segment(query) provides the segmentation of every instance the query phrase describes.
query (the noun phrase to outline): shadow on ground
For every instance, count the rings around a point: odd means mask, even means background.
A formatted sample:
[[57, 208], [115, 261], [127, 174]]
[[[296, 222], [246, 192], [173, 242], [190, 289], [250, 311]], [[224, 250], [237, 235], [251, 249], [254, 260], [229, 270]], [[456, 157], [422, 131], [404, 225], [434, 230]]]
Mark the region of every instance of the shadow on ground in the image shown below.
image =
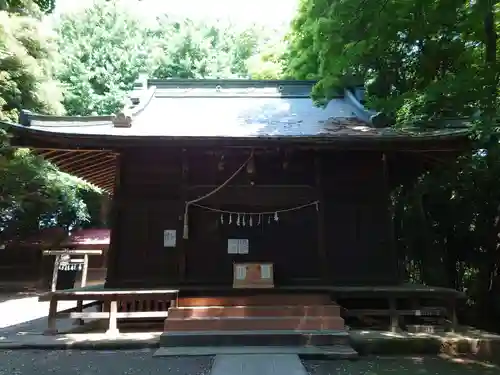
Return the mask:
[[354, 361], [303, 360], [303, 363], [309, 374], [314, 375], [345, 374], [368, 375], [392, 375], [396, 374], [413, 375], [500, 375], [500, 367], [491, 364], [464, 359], [452, 358], [444, 356], [437, 357], [433, 356], [416, 356], [412, 357], [369, 357]]

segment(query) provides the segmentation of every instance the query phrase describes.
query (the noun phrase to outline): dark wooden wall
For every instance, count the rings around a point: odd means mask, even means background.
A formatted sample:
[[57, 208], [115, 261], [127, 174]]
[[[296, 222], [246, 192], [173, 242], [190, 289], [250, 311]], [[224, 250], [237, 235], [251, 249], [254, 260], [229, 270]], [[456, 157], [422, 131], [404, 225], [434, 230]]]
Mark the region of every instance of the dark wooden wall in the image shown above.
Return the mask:
[[[300, 205], [317, 199], [321, 200], [320, 211], [314, 206], [279, 216], [279, 221], [268, 224], [264, 216], [265, 225], [240, 227], [227, 224], [228, 217], [221, 223], [221, 214], [194, 207], [189, 210], [189, 240], [182, 240], [184, 202], [206, 194], [224, 182], [248, 157], [248, 150], [221, 150], [165, 148], [152, 148], [145, 149], [131, 149], [121, 153], [120, 160], [119, 182], [115, 195], [112, 232], [107, 281], [109, 286], [161, 286], [185, 284], [232, 285], [232, 262], [237, 261], [270, 261], [275, 263], [275, 277], [278, 285], [336, 285], [389, 284], [397, 282], [397, 260], [392, 247], [389, 215], [387, 206], [388, 188], [381, 152], [329, 152], [299, 151], [284, 153], [276, 150], [256, 151], [254, 173], [250, 174], [243, 170], [227, 187], [199, 204], [231, 211], [244, 212], [272, 211]], [[250, 250], [248, 255], [227, 255], [227, 238], [249, 238]], [[177, 229], [177, 248], [163, 248], [163, 229]], [[223, 154], [223, 169], [219, 168]]]
[[392, 241], [391, 220], [389, 210], [389, 188], [384, 158], [382, 152], [352, 152], [348, 153], [330, 153], [323, 156], [322, 170], [324, 195], [325, 237], [325, 245], [328, 251], [331, 282], [336, 285], [371, 285], [394, 284], [398, 282], [397, 259]]

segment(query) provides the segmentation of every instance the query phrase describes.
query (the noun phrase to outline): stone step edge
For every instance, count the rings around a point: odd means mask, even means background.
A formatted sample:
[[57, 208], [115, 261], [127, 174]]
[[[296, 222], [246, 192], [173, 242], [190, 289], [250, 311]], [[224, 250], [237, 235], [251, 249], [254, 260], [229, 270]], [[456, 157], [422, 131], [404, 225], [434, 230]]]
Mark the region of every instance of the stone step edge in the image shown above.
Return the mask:
[[350, 333], [345, 330], [258, 330], [252, 331], [212, 330], [207, 331], [171, 331], [163, 332], [162, 335], [169, 336], [190, 336], [201, 335], [205, 336], [210, 335], [279, 335], [313, 335], [317, 336], [324, 335], [331, 335], [344, 337], [348, 337]]
[[285, 315], [280, 317], [272, 316], [263, 316], [251, 317], [253, 316], [237, 317], [232, 316], [226, 317], [167, 317], [167, 321], [215, 321], [230, 320], [251, 321], [274, 320], [280, 320], [289, 319], [298, 320], [296, 319], [305, 320], [317, 320], [340, 319], [344, 320], [340, 315], [328, 316], [301, 316]]
[[312, 356], [314, 357], [319, 356], [342, 358], [356, 358], [360, 355], [349, 345], [334, 345], [332, 346], [305, 346], [299, 347], [287, 346], [251, 346], [239, 347], [229, 346], [207, 347], [193, 346], [195, 347], [160, 347], [153, 355], [153, 357], [172, 356], [195, 356], [206, 355], [229, 354], [296, 354], [303, 357]]
[[301, 308], [305, 309], [312, 308], [335, 307], [341, 307], [337, 304], [318, 304], [316, 305], [227, 305], [219, 306], [221, 305], [198, 306], [172, 306], [171, 309], [188, 310], [193, 309], [191, 310], [212, 309], [232, 309], [232, 308], [236, 309], [240, 308], [245, 309], [268, 309], [285, 308], [283, 309], [292, 308]]

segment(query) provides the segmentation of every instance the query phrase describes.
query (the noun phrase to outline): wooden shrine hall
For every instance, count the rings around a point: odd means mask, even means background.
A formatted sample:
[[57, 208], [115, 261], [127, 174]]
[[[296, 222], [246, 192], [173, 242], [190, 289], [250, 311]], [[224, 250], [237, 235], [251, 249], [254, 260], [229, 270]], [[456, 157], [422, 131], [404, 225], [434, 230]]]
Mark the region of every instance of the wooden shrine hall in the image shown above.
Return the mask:
[[[391, 129], [387, 117], [365, 108], [362, 89], [349, 88], [335, 96], [324, 106], [316, 106], [310, 96], [314, 81], [200, 80], [142, 80], [136, 84], [124, 109], [116, 115], [61, 117], [22, 112], [18, 124], [8, 124], [16, 146], [31, 148], [66, 172], [79, 176], [112, 195], [112, 226], [105, 289], [144, 290], [163, 288], [178, 291], [165, 324], [165, 331], [192, 330], [295, 329], [305, 313], [311, 318], [301, 329], [344, 330], [336, 293], [362, 291], [366, 294], [373, 288], [403, 292], [388, 201], [392, 189], [415, 178], [437, 158], [454, 157], [467, 147], [467, 129], [455, 127], [441, 131], [414, 132]], [[243, 305], [257, 309], [252, 313], [262, 318], [243, 328], [237, 319], [229, 319], [226, 327], [216, 317], [238, 315], [236, 307]], [[205, 311], [207, 321], [189, 320], [202, 306], [219, 308]], [[270, 305], [290, 307], [286, 322], [274, 319], [281, 310]], [[269, 315], [256, 308], [264, 304]], [[306, 313], [304, 305], [317, 306]]]

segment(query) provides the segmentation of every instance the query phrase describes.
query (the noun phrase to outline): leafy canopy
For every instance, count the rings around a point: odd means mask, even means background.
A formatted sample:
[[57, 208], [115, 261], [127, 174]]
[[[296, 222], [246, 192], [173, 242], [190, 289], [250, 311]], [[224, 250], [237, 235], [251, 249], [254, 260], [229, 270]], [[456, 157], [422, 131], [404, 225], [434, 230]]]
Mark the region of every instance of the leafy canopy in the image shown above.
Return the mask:
[[[49, 163], [25, 149], [17, 149], [10, 147], [6, 128], [0, 128], [0, 242], [34, 231], [42, 227], [60, 225], [68, 228], [90, 220], [86, 203], [95, 200], [99, 193], [96, 189], [73, 177], [60, 172]], [[10, 13], [6, 11], [0, 11], [0, 121], [17, 122], [20, 109], [28, 109], [39, 113], [54, 114], [61, 114], [65, 112], [61, 102], [62, 96], [58, 83], [52, 77], [52, 67], [55, 56], [55, 50], [52, 40], [38, 19], [25, 12]]]
[[44, 30], [39, 21], [29, 16], [14, 15], [4, 11], [0, 11], [0, 120], [17, 121], [20, 108], [26, 108], [41, 113], [61, 114], [65, 111], [61, 103], [62, 95], [57, 83], [52, 77], [52, 63], [54, 56], [54, 46], [51, 39]]
[[291, 49], [286, 72], [294, 77], [320, 79], [315, 93], [319, 96], [327, 96], [337, 88], [366, 83], [371, 105], [377, 109], [394, 115], [398, 124], [427, 125], [435, 119], [449, 117], [472, 116], [479, 106], [485, 85], [494, 85], [489, 74], [489, 68], [483, 64], [484, 44], [483, 20], [487, 11], [480, 1], [471, 3], [463, 0], [449, 0], [445, 1], [427, 0], [415, 2], [400, 0], [381, 1], [375, 0], [301, 0], [298, 13], [293, 23], [289, 38]]
[[[256, 26], [242, 27], [227, 22], [209, 21], [198, 21], [182, 18], [173, 18], [166, 15], [160, 17], [154, 22], [148, 22], [117, 1], [107, 1], [102, 0], [94, 2], [94, 7], [62, 15], [56, 25], [58, 36], [59, 59], [56, 65], [56, 77], [64, 84], [65, 90], [64, 106], [70, 115], [106, 114], [113, 113], [122, 106], [127, 93], [141, 73], [157, 79], [172, 78], [247, 78], [250, 73], [248, 60], [265, 49], [275, 31]], [[260, 68], [253, 63], [251, 70], [255, 73]]]

